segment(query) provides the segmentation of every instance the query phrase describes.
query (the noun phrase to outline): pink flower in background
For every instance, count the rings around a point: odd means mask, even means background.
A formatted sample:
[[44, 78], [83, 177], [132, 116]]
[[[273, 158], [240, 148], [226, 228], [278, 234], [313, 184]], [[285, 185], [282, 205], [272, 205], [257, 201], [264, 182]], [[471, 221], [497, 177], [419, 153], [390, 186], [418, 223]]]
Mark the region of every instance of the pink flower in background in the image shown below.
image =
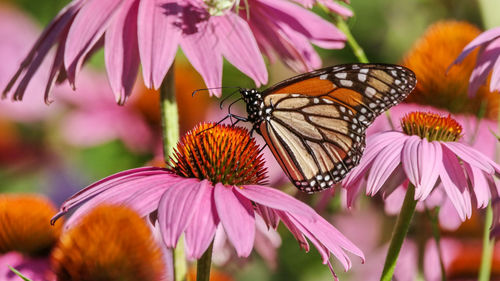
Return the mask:
[[415, 200], [424, 201], [431, 193], [440, 179], [441, 184], [437, 188], [442, 188], [453, 205], [462, 221], [471, 216], [472, 208], [471, 198], [475, 195], [478, 207], [485, 207], [491, 198], [498, 198], [497, 188], [492, 175], [498, 175], [500, 171], [500, 166], [476, 150], [456, 141], [460, 136], [462, 129], [458, 123], [449, 117], [441, 117], [436, 114], [415, 112], [408, 115], [402, 120], [402, 124], [404, 132], [394, 131], [383, 132], [374, 136], [368, 140], [367, 148], [359, 166], [352, 171], [342, 183], [348, 192], [348, 202], [350, 206], [363, 185], [366, 181], [366, 193], [372, 196], [380, 191], [386, 196], [392, 193], [395, 188], [407, 181], [411, 182], [415, 187]]
[[33, 281], [42, 281], [55, 280], [55, 278], [50, 278], [51, 274], [50, 267], [50, 261], [49, 257], [30, 257], [17, 252], [11, 252], [4, 254], [0, 255], [0, 279], [3, 281], [17, 281], [22, 279], [10, 269], [9, 266], [19, 271], [26, 277]]
[[[35, 40], [40, 31], [35, 22], [22, 12], [14, 8], [0, 3], [0, 38], [4, 38], [0, 42], [0, 61], [2, 61], [2, 67], [0, 67], [0, 89], [4, 89], [24, 57], [29, 50], [29, 47]], [[0, 118], [5, 118], [16, 121], [25, 122], [37, 122], [45, 118], [50, 114], [54, 115], [56, 106], [48, 107], [44, 103], [39, 97], [43, 92], [44, 85], [51, 65], [47, 62], [40, 66], [40, 74], [33, 78], [29, 86], [26, 91], [33, 94], [25, 99], [25, 103], [17, 103], [7, 100], [0, 100]]]
[[[180, 236], [185, 233], [186, 254], [189, 259], [199, 259], [214, 239], [217, 227], [222, 227], [239, 257], [246, 257], [251, 253], [256, 235], [256, 217], [260, 216], [268, 227], [276, 228], [280, 221], [291, 231], [303, 249], [309, 250], [308, 238], [318, 250], [325, 264], [333, 271], [330, 261], [331, 254], [339, 259], [346, 270], [350, 268], [351, 262], [345, 251], [350, 252], [364, 259], [362, 252], [335, 228], [305, 204], [278, 190], [260, 185], [265, 178], [265, 171], [258, 147], [250, 137], [248, 131], [239, 127], [213, 126], [213, 124], [205, 124], [198, 127], [183, 137], [177, 148], [171, 170], [149, 167], [134, 169], [116, 174], [90, 185], [64, 202], [54, 220], [70, 211], [75, 211], [66, 224], [67, 228], [72, 227], [83, 215], [100, 203], [120, 203], [128, 205], [145, 217], [155, 213], [166, 247], [175, 247]], [[208, 155], [200, 159], [198, 155]]]
[[456, 64], [461, 62], [474, 50], [479, 47], [479, 51], [475, 67], [471, 74], [469, 81], [469, 86], [468, 91], [470, 96], [474, 95], [481, 85], [485, 83], [491, 70], [492, 74], [489, 88], [491, 92], [496, 91], [500, 91], [500, 27], [496, 27], [482, 33], [467, 45], [457, 59], [452, 64]]
[[62, 88], [66, 90], [54, 95], [58, 98], [57, 103], [63, 102], [69, 109], [62, 121], [61, 127], [62, 135], [67, 142], [72, 145], [86, 147], [98, 145], [117, 139], [122, 141], [127, 147], [133, 151], [140, 152], [150, 151], [151, 149], [154, 137], [151, 129], [142, 115], [130, 104], [122, 106], [117, 106], [111, 94], [104, 75], [97, 72], [83, 71], [80, 75], [82, 86], [77, 89], [76, 93], [71, 91], [68, 86]]
[[[45, 99], [49, 100], [49, 94], [55, 81], [67, 80], [75, 88], [78, 73], [88, 57], [103, 45], [109, 82], [118, 102], [123, 104], [132, 91], [140, 63], [146, 87], [158, 88], [171, 65], [179, 46], [191, 63], [204, 79], [208, 88], [221, 86], [223, 57], [256, 82], [257, 86], [267, 83], [267, 71], [260, 51], [273, 58], [275, 53], [289, 65], [300, 71], [319, 67], [321, 62], [311, 43], [323, 48], [335, 49], [344, 47], [345, 36], [332, 24], [304, 8], [284, 0], [255, 0], [241, 1], [239, 8], [228, 6], [222, 10], [209, 6], [206, 1], [197, 0], [183, 1], [163, 0], [159, 1], [133, 0], [95, 0], [89, 1], [75, 0], [66, 6], [46, 28], [22, 63], [20, 68], [4, 91], [4, 95], [8, 95], [17, 100], [22, 98], [31, 80], [42, 73], [38, 70], [46, 57], [50, 56], [52, 66], [45, 81]], [[248, 18], [243, 1], [247, 3], [250, 10]], [[57, 44], [55, 54], [50, 54], [50, 49]], [[221, 90], [212, 90], [213, 94], [219, 95]], [[241, 11], [236, 15], [235, 10]]]

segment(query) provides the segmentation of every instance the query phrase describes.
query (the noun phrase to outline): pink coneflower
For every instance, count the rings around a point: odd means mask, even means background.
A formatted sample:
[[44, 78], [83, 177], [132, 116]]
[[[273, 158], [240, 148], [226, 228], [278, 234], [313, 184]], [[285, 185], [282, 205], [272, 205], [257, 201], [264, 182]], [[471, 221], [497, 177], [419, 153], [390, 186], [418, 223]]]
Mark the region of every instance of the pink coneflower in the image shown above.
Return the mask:
[[475, 196], [478, 207], [485, 207], [491, 198], [498, 198], [496, 186], [492, 175], [498, 175], [500, 171], [500, 166], [476, 150], [456, 141], [461, 137], [462, 127], [451, 117], [442, 117], [436, 114], [428, 113], [414, 112], [405, 116], [400, 123], [404, 132], [394, 131], [383, 132], [372, 137], [368, 142], [367, 148], [360, 165], [342, 182], [348, 191], [348, 202], [352, 203], [353, 199], [359, 191], [362, 185], [366, 182], [366, 194], [373, 195], [380, 191], [386, 196], [392, 193], [396, 187], [409, 182], [415, 186], [415, 200], [424, 201], [435, 188], [442, 189], [455, 208], [462, 221], [471, 216], [472, 208], [471, 197]]
[[335, 228], [305, 204], [278, 190], [260, 185], [265, 179], [264, 164], [258, 147], [245, 128], [205, 124], [197, 127], [183, 137], [177, 147], [170, 169], [148, 167], [133, 169], [116, 174], [92, 184], [63, 203], [60, 213], [54, 218], [62, 217], [67, 211], [76, 210], [65, 226], [70, 227], [85, 213], [96, 205], [102, 202], [126, 204], [139, 212], [142, 216], [157, 220], [166, 246], [170, 248], [175, 247], [180, 236], [185, 233], [186, 254], [189, 259], [199, 259], [213, 241], [217, 227], [221, 225], [239, 257], [246, 257], [251, 253], [254, 243], [256, 227], [256, 216], [260, 216], [266, 223], [268, 227], [276, 228], [280, 221], [289, 229], [299, 242], [300, 246], [308, 251], [310, 246], [306, 239], [310, 240], [320, 253], [324, 263], [332, 268], [329, 257], [332, 255], [338, 258], [346, 270], [350, 268], [351, 263], [345, 250], [363, 258], [362, 252]]
[[[47, 27], [37, 41], [4, 91], [4, 95], [11, 95], [15, 99], [22, 99], [28, 84], [53, 46], [58, 45], [52, 59], [52, 66], [45, 90], [46, 100], [54, 83], [67, 79], [71, 85], [75, 87], [77, 75], [85, 61], [98, 49], [103, 46], [108, 77], [117, 101], [123, 103], [132, 90], [141, 63], [145, 86], [158, 88], [171, 65], [179, 46], [196, 70], [203, 76], [208, 88], [219, 87], [221, 83], [223, 57], [256, 82], [257, 86], [267, 83], [267, 72], [261, 51], [271, 58], [276, 54], [290, 66], [301, 71], [318, 68], [322, 62], [310, 43], [323, 48], [334, 49], [343, 47], [346, 38], [334, 25], [300, 6], [284, 0], [213, 1], [191, 0], [178, 1], [168, 0], [155, 1], [137, 0], [123, 0], [87, 1], [75, 0], [66, 6]], [[220, 90], [211, 90], [215, 94], [220, 95]]]
[[452, 64], [460, 63], [478, 47], [479, 51], [475, 67], [470, 76], [468, 92], [470, 96], [474, 95], [481, 85], [483, 85], [486, 81], [490, 72], [492, 72], [489, 88], [491, 92], [500, 90], [500, 27], [496, 27], [482, 33], [469, 43], [462, 51], [462, 52]]

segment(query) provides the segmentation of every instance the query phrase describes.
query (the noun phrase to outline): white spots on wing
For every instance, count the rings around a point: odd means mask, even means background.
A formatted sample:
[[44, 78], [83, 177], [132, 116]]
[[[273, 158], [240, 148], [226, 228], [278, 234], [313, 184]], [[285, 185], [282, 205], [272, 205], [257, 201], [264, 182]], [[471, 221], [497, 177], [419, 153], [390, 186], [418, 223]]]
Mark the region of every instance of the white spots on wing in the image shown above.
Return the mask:
[[358, 74], [358, 80], [361, 82], [365, 82], [367, 78], [367, 75], [365, 74]]
[[365, 74], [366, 74], [370, 71], [369, 70], [368, 68], [363, 68], [365, 69], [362, 69], [358, 72]]
[[350, 80], [340, 80], [340, 84], [345, 87], [351, 87], [353, 84], [354, 83]]
[[319, 78], [319, 79], [324, 80], [326, 80], [328, 78], [328, 74], [322, 74], [324, 75], [320, 75]]
[[299, 94], [291, 94], [292, 97], [298, 97], [301, 95]]
[[375, 89], [371, 87], [367, 86], [369, 87], [366, 87], [365, 92], [366, 95], [371, 98], [372, 97], [377, 93]]
[[324, 102], [328, 104], [333, 104], [334, 102], [333, 101], [329, 99], [324, 98], [322, 99], [323, 101]]
[[369, 107], [372, 108], [374, 108], [378, 106], [374, 103], [369, 103]]
[[398, 75], [396, 70], [392, 70], [391, 73], [394, 77], [397, 77]]
[[336, 77], [340, 79], [345, 79], [347, 77], [347, 73], [345, 72], [339, 72], [341, 73], [336, 73], [335, 76]]
[[320, 101], [320, 99], [318, 98], [314, 98], [313, 101], [313, 103], [318, 104]]
[[396, 80], [395, 78], [394, 83], [397, 85], [401, 84], [401, 80], [397, 79]]
[[347, 112], [346, 111], [346, 108], [343, 106], [339, 106], [340, 111], [343, 113]]

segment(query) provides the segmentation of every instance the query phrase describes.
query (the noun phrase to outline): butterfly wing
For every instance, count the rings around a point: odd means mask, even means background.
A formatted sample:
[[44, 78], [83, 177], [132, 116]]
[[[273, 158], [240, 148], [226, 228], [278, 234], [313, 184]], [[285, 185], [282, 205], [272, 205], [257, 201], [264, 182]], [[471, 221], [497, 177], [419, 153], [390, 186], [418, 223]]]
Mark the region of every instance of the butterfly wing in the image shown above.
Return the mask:
[[278, 161], [292, 182], [301, 190], [309, 193], [325, 189], [340, 181], [352, 168], [358, 164], [365, 146], [365, 129], [382, 112], [406, 98], [416, 85], [415, 74], [410, 70], [401, 66], [380, 64], [350, 64], [325, 68], [291, 78], [272, 87], [263, 92], [264, 106], [272, 111], [270, 117], [260, 124], [259, 130]]

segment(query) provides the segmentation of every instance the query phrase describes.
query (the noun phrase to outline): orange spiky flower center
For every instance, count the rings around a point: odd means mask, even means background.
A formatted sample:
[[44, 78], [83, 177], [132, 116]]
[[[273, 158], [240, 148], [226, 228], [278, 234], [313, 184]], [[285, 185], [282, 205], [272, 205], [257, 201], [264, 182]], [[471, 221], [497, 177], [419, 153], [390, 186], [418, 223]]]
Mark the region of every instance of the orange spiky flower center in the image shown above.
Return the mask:
[[214, 183], [222, 183], [228, 185], [263, 184], [266, 178], [266, 172], [262, 156], [259, 152], [259, 147], [246, 129], [239, 127], [223, 125], [216, 125], [212, 123], [207, 123], [199, 125], [189, 132], [181, 139], [176, 148], [171, 163], [172, 170], [178, 175], [189, 178], [207, 179]]
[[416, 112], [412, 112], [401, 118], [401, 125], [404, 132], [408, 135], [416, 135], [422, 138], [425, 138], [429, 141], [446, 141], [444, 142], [456, 141], [460, 139], [462, 131], [462, 126], [452, 118], [450, 116], [444, 117], [438, 114], [432, 113]]
[[14, 251], [33, 256], [40, 256], [47, 255], [48, 253], [56, 243], [60, 235], [62, 227], [62, 222], [58, 222], [53, 227], [49, 223], [50, 219], [55, 214], [57, 210], [50, 201], [41, 196], [35, 195], [0, 195], [0, 255], [7, 252]]
[[142, 281], [162, 281], [165, 273], [165, 265], [163, 261], [161, 249], [154, 239], [150, 229], [145, 222], [135, 211], [123, 206], [101, 205], [92, 210], [89, 214], [82, 218], [78, 224], [63, 234], [57, 246], [53, 250], [51, 258], [52, 267], [58, 281], [75, 280], [84, 281], [115, 280]]

